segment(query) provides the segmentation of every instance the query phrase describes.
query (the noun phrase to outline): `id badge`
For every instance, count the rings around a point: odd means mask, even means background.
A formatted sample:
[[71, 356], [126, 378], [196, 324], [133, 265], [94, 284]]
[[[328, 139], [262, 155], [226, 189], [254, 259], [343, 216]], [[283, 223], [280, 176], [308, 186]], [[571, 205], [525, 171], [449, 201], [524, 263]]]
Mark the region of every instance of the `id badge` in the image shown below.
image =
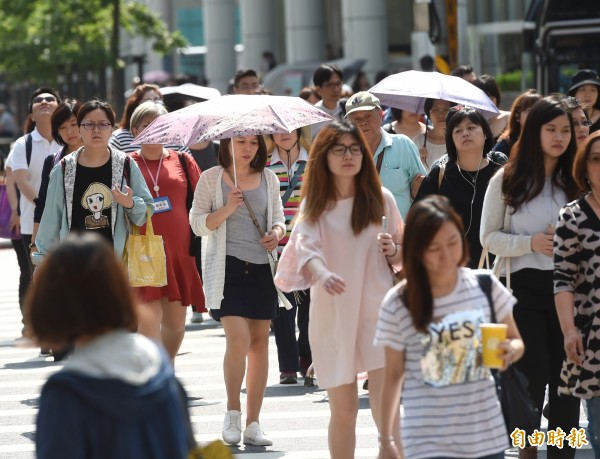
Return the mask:
[[162, 196], [160, 197], [155, 197], [154, 200], [155, 213], [161, 213], [165, 212], [173, 210], [172, 209], [171, 204], [169, 199], [168, 196]]

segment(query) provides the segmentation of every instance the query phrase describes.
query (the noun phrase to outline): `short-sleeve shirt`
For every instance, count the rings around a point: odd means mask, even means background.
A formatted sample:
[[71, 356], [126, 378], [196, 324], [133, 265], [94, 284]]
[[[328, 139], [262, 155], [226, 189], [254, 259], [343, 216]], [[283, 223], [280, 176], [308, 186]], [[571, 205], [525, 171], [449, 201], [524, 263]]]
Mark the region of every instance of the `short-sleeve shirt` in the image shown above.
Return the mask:
[[[402, 437], [405, 456], [416, 459], [435, 457], [449, 457], [472, 458], [490, 455], [508, 448], [507, 433], [492, 377], [456, 384], [445, 385], [438, 387], [424, 382], [421, 360], [427, 350], [426, 334], [420, 333], [414, 328], [409, 312], [401, 297], [406, 283], [402, 283], [388, 292], [382, 304], [373, 344], [405, 352], [404, 384], [402, 393], [403, 411], [401, 424]], [[442, 318], [470, 311], [479, 311], [484, 322], [491, 322], [489, 303], [476, 278], [478, 271], [460, 267], [457, 283], [453, 291], [446, 296], [434, 298], [433, 317]], [[492, 297], [497, 319], [502, 322], [511, 311], [516, 300], [496, 278], [492, 277]], [[454, 339], [453, 333], [464, 324], [458, 324], [458, 328], [448, 327], [446, 338], [450, 341]]]
[[376, 165], [379, 157], [383, 153], [382, 167], [379, 173], [383, 186], [393, 193], [397, 206], [404, 221], [412, 202], [410, 192], [410, 188], [412, 180], [417, 174], [426, 175], [425, 169], [421, 163], [418, 150], [415, 144], [406, 136], [402, 134], [398, 134], [392, 135], [381, 129], [382, 138], [374, 154], [374, 160]]
[[[12, 168], [13, 172], [20, 170], [27, 170], [29, 174], [28, 181], [37, 194], [41, 185], [43, 164], [46, 157], [55, 153], [62, 148], [59, 144], [54, 141], [50, 142], [41, 135], [36, 128], [31, 132], [32, 142], [32, 148], [30, 162], [27, 162], [26, 147], [26, 136], [20, 137], [15, 143], [12, 152]], [[35, 207], [35, 203], [29, 200], [21, 193], [20, 202], [20, 208], [21, 216], [20, 221], [22, 234], [32, 234], [33, 230], [33, 220]]]
[[110, 158], [105, 164], [99, 167], [87, 167], [77, 164], [73, 196], [73, 201], [71, 231], [93, 231], [104, 236], [112, 243], [111, 207], [113, 203], [113, 199], [111, 191], [112, 170]]

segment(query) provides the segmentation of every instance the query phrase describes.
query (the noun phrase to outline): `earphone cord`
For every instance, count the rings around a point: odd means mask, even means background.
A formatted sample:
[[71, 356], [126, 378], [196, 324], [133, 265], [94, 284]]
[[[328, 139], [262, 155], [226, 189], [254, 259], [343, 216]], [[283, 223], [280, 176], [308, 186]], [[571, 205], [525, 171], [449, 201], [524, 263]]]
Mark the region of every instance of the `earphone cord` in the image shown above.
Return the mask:
[[290, 154], [291, 150], [299, 143], [299, 137], [295, 142], [290, 148], [289, 150], [279, 146], [276, 146], [286, 152], [287, 157], [287, 161], [288, 179], [292, 180], [291, 179], [292, 175], [293, 175], [291, 171], [291, 166], [292, 166]]
[[476, 194], [476, 187], [477, 181], [481, 166], [481, 163], [483, 159], [483, 155], [479, 163], [477, 172], [472, 182], [467, 179], [462, 173], [459, 163], [457, 158], [456, 164], [460, 175], [469, 185], [473, 187], [473, 194], [470, 205], [470, 212], [469, 223], [467, 228], [465, 232], [466, 237], [471, 228], [472, 224], [473, 215], [472, 211], [475, 198]]

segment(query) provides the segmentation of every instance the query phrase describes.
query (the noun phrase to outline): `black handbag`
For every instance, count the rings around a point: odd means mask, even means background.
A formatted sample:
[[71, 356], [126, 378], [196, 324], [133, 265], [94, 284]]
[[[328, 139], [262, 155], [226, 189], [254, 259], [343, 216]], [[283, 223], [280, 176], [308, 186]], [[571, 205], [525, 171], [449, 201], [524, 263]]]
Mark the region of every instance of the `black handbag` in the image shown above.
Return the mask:
[[[502, 372], [492, 369], [492, 374], [496, 384], [497, 395], [500, 403], [507, 430], [509, 436], [516, 429], [522, 429], [528, 434], [539, 427], [540, 417], [538, 409], [534, 407], [531, 401], [528, 390], [528, 382], [527, 377], [512, 365]], [[477, 279], [480, 286], [487, 298], [491, 312], [491, 318], [492, 322], [497, 323], [497, 321], [491, 292], [492, 280], [489, 274], [478, 274]]]

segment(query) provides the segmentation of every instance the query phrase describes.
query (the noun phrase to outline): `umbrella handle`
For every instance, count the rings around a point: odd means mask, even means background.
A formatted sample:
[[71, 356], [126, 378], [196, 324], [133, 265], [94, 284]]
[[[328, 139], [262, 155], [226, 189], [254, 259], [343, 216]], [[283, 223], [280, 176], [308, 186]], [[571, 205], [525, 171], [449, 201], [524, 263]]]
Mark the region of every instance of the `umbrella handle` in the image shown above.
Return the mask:
[[232, 154], [233, 172], [234, 185], [237, 189], [237, 177], [235, 160], [234, 143], [233, 139], [232, 138], [230, 143], [231, 145]]

